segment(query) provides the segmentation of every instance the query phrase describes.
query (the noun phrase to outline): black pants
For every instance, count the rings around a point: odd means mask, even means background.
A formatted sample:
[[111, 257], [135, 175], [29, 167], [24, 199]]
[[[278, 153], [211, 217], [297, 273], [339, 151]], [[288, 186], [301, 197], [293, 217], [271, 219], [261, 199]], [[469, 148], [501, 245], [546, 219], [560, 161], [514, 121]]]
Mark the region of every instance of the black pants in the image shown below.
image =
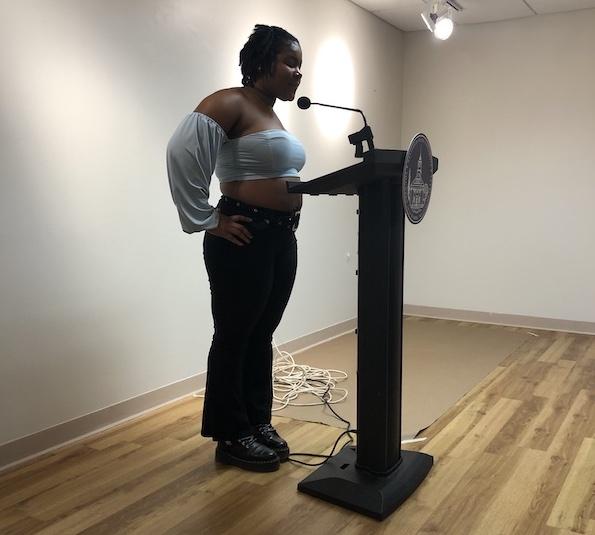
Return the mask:
[[254, 235], [250, 244], [239, 246], [225, 239], [206, 233], [204, 237], [204, 258], [210, 284], [214, 325], [214, 334], [208, 358], [208, 366], [201, 435], [215, 440], [229, 440], [253, 434], [253, 425], [271, 422], [272, 396], [272, 336], [280, 321], [289, 299], [294, 283], [297, 264], [297, 243], [293, 230], [276, 222], [283, 220], [284, 213], [258, 208], [258, 214], [251, 213], [254, 207], [224, 197], [227, 202], [219, 203], [221, 213], [249, 215], [256, 222], [246, 225]]

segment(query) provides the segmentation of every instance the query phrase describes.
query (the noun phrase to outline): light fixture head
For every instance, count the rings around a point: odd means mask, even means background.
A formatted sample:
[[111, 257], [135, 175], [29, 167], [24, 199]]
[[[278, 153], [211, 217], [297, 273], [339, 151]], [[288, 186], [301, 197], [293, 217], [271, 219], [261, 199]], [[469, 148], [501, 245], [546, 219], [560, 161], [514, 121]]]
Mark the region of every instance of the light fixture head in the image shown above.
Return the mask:
[[433, 32], [435, 37], [441, 40], [445, 40], [449, 38], [452, 33], [454, 28], [453, 15], [453, 11], [462, 11], [461, 6], [454, 0], [423, 0], [429, 7], [421, 13], [421, 17], [429, 31]]
[[448, 39], [451, 35], [454, 29], [454, 25], [451, 14], [447, 12], [447, 14], [439, 18], [436, 23], [434, 29], [434, 35], [437, 39], [444, 40]]

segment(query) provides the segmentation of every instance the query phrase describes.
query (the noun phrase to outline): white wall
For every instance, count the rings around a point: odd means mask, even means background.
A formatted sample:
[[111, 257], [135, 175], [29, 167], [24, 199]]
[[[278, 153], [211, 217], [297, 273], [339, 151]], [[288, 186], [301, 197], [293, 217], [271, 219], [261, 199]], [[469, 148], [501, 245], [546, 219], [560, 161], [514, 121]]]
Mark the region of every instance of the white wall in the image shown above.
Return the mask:
[[[2, 187], [0, 198], [0, 440], [1, 444], [204, 371], [212, 333], [208, 284], [202, 258], [202, 234], [186, 235], [181, 231], [169, 192], [165, 168], [165, 145], [178, 122], [206, 95], [219, 88], [241, 85], [237, 54], [256, 23], [281, 25], [300, 38], [304, 54], [304, 82], [298, 95], [318, 96], [324, 88], [315, 88], [313, 76], [316, 55], [327, 38], [343, 39], [353, 64], [354, 82], [352, 101], [341, 100], [339, 87], [336, 103], [364, 108], [379, 147], [400, 147], [402, 33], [345, 0], [239, 1], [154, 0], [139, 2], [47, 1], [13, 2], [0, 19], [0, 133], [0, 164]], [[281, 343], [356, 316], [356, 197], [306, 197], [298, 236], [300, 259], [295, 291], [275, 340]], [[278, 111], [287, 128], [304, 140], [309, 158], [302, 179], [307, 180], [353, 163], [353, 149], [345, 136], [361, 127], [361, 119], [355, 114], [335, 137], [319, 130], [314, 114], [337, 113], [330, 111], [300, 111], [292, 104], [279, 103]], [[213, 205], [217, 200], [217, 184], [213, 184]]]
[[440, 170], [435, 176], [431, 203], [425, 219], [418, 227], [407, 226], [405, 302], [409, 304], [590, 322], [595, 322], [595, 59], [595, 9], [576, 12], [460, 27], [449, 41], [439, 43], [426, 31], [406, 34], [405, 45], [402, 141], [405, 145], [418, 130], [428, 134], [435, 155], [440, 158]]

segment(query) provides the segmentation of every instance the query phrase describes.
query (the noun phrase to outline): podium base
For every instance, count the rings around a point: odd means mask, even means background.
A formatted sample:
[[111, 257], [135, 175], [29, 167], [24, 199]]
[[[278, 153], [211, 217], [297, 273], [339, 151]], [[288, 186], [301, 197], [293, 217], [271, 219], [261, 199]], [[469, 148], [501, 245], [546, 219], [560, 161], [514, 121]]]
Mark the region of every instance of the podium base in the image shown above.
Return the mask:
[[363, 470], [356, 468], [356, 447], [347, 446], [298, 484], [298, 490], [302, 492], [382, 521], [388, 516], [411, 495], [424, 479], [433, 465], [433, 457], [424, 453], [401, 450], [402, 461], [396, 469], [387, 476], [375, 476]]

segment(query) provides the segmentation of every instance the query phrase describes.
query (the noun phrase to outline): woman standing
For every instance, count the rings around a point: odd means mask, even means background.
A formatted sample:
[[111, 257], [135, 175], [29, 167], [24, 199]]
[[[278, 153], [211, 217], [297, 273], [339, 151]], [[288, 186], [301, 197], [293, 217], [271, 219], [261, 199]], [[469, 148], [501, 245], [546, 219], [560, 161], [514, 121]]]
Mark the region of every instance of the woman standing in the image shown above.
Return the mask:
[[[281, 27], [257, 25], [239, 55], [243, 87], [223, 89], [207, 97], [179, 125], [168, 144], [167, 165], [171, 191], [184, 232], [191, 233], [204, 230], [204, 258], [210, 284], [215, 331], [209, 355], [201, 435], [217, 440], [216, 460], [254, 471], [274, 471], [290, 455], [288, 446], [271, 425], [272, 393], [272, 336], [281, 319], [292, 290], [297, 266], [297, 245], [295, 235], [302, 201], [301, 195], [287, 193], [287, 181], [299, 181], [299, 173], [305, 162], [305, 152], [299, 140], [285, 130], [273, 109], [276, 99], [292, 101], [301, 80], [302, 51], [298, 40]], [[216, 208], [208, 204], [209, 186], [213, 170], [220, 180], [222, 196]]]

